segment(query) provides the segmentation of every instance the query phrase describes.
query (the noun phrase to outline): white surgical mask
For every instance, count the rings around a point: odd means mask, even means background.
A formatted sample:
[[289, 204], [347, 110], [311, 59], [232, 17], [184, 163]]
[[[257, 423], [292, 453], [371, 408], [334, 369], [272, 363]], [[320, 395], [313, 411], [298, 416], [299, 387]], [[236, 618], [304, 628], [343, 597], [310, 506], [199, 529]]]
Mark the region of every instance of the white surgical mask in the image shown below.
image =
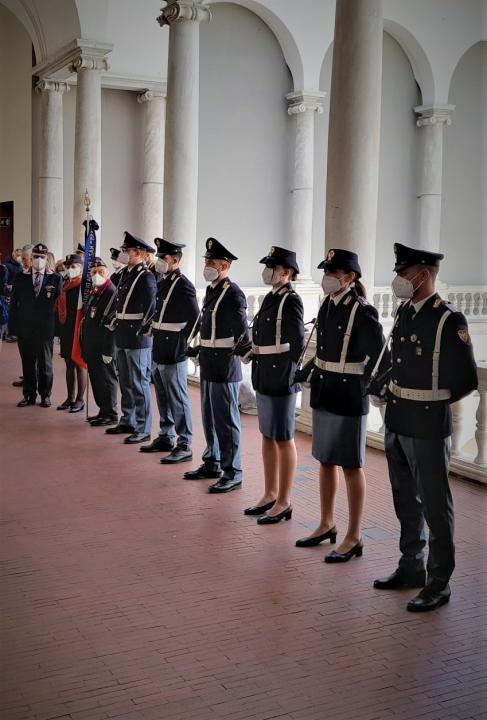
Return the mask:
[[60, 272], [61, 277], [66, 278], [70, 275], [69, 274], [68, 270], [65, 269]]
[[22, 260], [22, 259], [20, 256], [15, 258], [15, 262], [18, 262], [16, 263], [21, 264]]
[[406, 299], [412, 299], [415, 293], [423, 283], [423, 281], [415, 288], [412, 283], [412, 280], [420, 273], [418, 273], [410, 280], [399, 275], [396, 275], [391, 284], [392, 290], [397, 299], [405, 300]]
[[331, 295], [339, 292], [343, 289], [339, 279], [335, 276], [329, 275], [324, 274], [322, 280], [322, 288], [325, 295]]
[[91, 278], [93, 286], [95, 287], [99, 287], [103, 285], [106, 281], [106, 278], [100, 274], [98, 273], [94, 273]]
[[36, 270], [44, 270], [46, 266], [46, 258], [33, 258], [32, 262], [33, 266]]
[[162, 274], [166, 274], [168, 272], [169, 268], [169, 264], [163, 259], [159, 258], [156, 260], [155, 267], [156, 271]]
[[274, 269], [270, 267], [265, 267], [262, 272], [262, 279], [265, 285], [273, 285]]
[[203, 275], [206, 282], [210, 282], [211, 283], [216, 281], [219, 277], [219, 272], [216, 268], [209, 266], [205, 266], [203, 271]]
[[126, 251], [121, 251], [118, 257], [118, 262], [123, 265], [127, 265], [129, 260], [129, 257]]
[[81, 266], [78, 266], [74, 268], [69, 268], [68, 272], [71, 279], [73, 279], [77, 277], [81, 274]]

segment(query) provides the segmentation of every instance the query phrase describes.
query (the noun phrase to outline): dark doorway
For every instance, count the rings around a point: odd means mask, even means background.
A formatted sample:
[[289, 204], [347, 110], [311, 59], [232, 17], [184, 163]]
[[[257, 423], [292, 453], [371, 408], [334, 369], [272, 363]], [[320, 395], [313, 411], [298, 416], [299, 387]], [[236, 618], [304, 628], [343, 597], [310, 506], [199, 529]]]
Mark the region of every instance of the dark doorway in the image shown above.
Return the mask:
[[2, 263], [9, 256], [14, 248], [14, 201], [0, 202], [0, 251], [2, 258]]

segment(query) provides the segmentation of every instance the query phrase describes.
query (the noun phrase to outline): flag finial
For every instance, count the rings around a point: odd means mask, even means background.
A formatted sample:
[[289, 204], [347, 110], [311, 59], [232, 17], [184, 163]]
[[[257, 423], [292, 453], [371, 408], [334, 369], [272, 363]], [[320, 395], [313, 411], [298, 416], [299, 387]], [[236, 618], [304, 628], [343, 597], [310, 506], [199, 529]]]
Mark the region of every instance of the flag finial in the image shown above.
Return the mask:
[[91, 199], [88, 192], [88, 189], [85, 190], [84, 199], [84, 203], [86, 212], [89, 213], [90, 208], [91, 204]]

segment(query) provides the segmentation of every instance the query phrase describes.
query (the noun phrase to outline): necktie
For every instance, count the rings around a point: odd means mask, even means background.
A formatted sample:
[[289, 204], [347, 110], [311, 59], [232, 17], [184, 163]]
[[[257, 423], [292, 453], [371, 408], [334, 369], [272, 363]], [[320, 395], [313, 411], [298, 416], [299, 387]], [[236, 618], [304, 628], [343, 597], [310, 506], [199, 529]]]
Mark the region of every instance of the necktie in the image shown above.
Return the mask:
[[34, 291], [36, 296], [38, 296], [41, 288], [41, 274], [40, 272], [36, 272], [34, 280]]
[[416, 315], [416, 311], [413, 304], [411, 302], [410, 305], [408, 309], [407, 316], [408, 320], [412, 320], [415, 316]]

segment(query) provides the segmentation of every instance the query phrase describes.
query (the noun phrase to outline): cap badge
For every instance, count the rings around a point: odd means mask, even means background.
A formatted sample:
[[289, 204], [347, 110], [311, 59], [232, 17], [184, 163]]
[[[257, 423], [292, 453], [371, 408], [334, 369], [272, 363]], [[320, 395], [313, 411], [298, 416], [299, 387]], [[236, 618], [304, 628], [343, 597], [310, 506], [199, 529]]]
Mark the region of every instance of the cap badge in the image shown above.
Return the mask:
[[275, 251], [275, 247], [273, 246], [271, 246], [269, 252], [268, 251], [268, 256], [272, 256], [273, 255]]
[[462, 328], [457, 331], [460, 340], [466, 344], [470, 344], [470, 338], [469, 333], [467, 328]]
[[329, 250], [326, 259], [326, 261], [331, 261], [335, 255], [335, 251], [333, 250]]
[[213, 240], [211, 239], [209, 239], [208, 242], [208, 249], [211, 249], [213, 244]]

